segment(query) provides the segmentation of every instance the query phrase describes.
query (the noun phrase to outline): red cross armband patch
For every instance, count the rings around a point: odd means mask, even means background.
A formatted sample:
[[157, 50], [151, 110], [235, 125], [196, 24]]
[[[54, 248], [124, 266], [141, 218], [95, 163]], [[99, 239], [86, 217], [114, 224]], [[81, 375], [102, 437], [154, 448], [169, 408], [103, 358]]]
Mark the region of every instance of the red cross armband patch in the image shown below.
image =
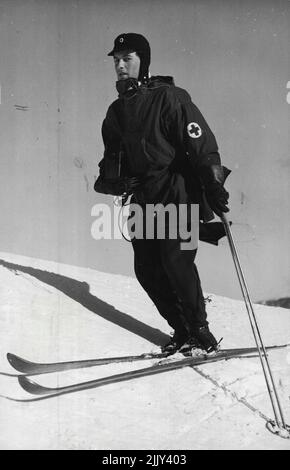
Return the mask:
[[202, 130], [198, 123], [194, 122], [190, 122], [187, 126], [187, 132], [189, 136], [189, 137], [194, 138], [199, 138], [202, 134]]

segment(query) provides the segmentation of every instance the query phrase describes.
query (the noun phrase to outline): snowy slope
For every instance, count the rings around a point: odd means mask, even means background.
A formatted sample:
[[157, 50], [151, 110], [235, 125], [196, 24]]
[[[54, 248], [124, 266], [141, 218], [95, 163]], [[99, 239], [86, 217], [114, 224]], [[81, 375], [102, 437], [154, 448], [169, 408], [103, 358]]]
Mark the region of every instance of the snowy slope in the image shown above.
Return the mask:
[[[179, 370], [33, 403], [16, 403], [0, 398], [0, 449], [275, 449], [290, 449], [290, 441], [272, 435], [265, 427], [265, 419], [273, 417], [272, 411], [258, 359], [235, 359], [230, 361]], [[0, 285], [1, 293], [0, 316], [0, 372], [13, 372], [6, 360], [6, 353], [10, 351], [31, 360], [42, 362], [58, 361], [140, 353], [155, 350], [166, 341], [170, 330], [135, 279], [0, 252]], [[246, 347], [254, 344], [243, 302], [211, 295], [208, 305], [209, 320], [213, 331], [218, 338], [224, 336], [223, 347]], [[290, 310], [256, 304], [255, 308], [266, 345], [290, 342]], [[121, 364], [36, 377], [39, 382], [49, 386], [64, 385], [143, 367], [154, 362]], [[290, 349], [271, 351], [270, 360], [287, 422], [290, 423]], [[28, 397], [14, 378], [1, 375], [0, 380], [0, 394], [21, 398]]]

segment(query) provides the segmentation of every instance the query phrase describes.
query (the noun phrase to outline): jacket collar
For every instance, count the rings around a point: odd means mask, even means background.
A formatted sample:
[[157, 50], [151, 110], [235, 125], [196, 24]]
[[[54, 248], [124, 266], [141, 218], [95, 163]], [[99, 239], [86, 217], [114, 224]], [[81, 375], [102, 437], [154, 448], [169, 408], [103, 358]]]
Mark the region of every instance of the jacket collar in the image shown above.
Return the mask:
[[170, 86], [174, 86], [174, 80], [172, 76], [164, 76], [156, 75], [158, 76], [153, 76], [149, 79], [147, 83], [138, 82], [138, 80], [134, 78], [129, 78], [125, 80], [120, 80], [116, 82], [116, 88], [118, 92], [119, 97], [130, 97], [134, 95], [139, 89], [141, 90], [145, 88], [150, 88], [148, 89], [157, 88], [165, 85]]
[[139, 87], [140, 86], [138, 80], [134, 78], [129, 78], [125, 80], [118, 80], [116, 83], [116, 88], [120, 97], [127, 96], [131, 96], [131, 95], [135, 94]]

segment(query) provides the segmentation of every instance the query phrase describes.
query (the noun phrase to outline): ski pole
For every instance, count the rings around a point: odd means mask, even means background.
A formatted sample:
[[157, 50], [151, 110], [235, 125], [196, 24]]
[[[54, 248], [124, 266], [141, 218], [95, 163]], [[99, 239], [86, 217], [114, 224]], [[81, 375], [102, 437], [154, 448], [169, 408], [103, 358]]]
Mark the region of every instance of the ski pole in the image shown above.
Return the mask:
[[[281, 427], [280, 419], [284, 428], [286, 427], [279, 399], [273, 378], [270, 366], [257, 321], [249, 294], [244, 275], [241, 266], [231, 231], [225, 217], [221, 220], [223, 220], [228, 238], [234, 262], [237, 272], [238, 278], [248, 313], [250, 322], [259, 354], [267, 386], [274, 412], [276, 423], [280, 429]], [[280, 418], [279, 419], [276, 407], [278, 407]], [[262, 349], [264, 356], [260, 353]], [[268, 372], [270, 383], [267, 375]], [[258, 339], [261, 341], [259, 345]], [[277, 400], [275, 404], [274, 398]], [[271, 387], [270, 381], [272, 385]]]
[[249, 292], [241, 266], [236, 248], [229, 224], [225, 215], [226, 214], [222, 214], [221, 219], [224, 225], [230, 248], [237, 274], [242, 293], [245, 303], [254, 337], [257, 347], [266, 383], [274, 413], [275, 419], [277, 426], [289, 432], [288, 426], [285, 423], [284, 417], [279, 398], [268, 359], [266, 351], [261, 335], [256, 316], [253, 307]]

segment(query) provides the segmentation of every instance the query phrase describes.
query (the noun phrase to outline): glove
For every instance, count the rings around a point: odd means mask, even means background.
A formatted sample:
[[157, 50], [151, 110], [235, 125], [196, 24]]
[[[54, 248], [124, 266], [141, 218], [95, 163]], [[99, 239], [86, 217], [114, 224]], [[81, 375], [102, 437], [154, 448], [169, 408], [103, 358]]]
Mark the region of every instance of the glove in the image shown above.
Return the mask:
[[109, 188], [110, 186], [110, 193], [119, 196], [125, 194], [129, 195], [133, 193], [134, 191], [141, 183], [140, 179], [136, 177], [124, 177], [124, 178], [116, 180], [106, 180], [106, 183]]
[[212, 165], [208, 166], [201, 167], [200, 171], [200, 175], [203, 186], [208, 204], [215, 214], [221, 217], [222, 213], [229, 212], [229, 208], [227, 206], [229, 197], [229, 193], [225, 189], [223, 186], [225, 179], [223, 166], [219, 165]]
[[217, 182], [213, 183], [205, 189], [206, 198], [210, 207], [213, 211], [214, 213], [220, 217], [221, 217], [222, 213], [224, 213], [229, 212], [229, 208], [227, 206], [228, 202], [229, 194], [221, 184]]

